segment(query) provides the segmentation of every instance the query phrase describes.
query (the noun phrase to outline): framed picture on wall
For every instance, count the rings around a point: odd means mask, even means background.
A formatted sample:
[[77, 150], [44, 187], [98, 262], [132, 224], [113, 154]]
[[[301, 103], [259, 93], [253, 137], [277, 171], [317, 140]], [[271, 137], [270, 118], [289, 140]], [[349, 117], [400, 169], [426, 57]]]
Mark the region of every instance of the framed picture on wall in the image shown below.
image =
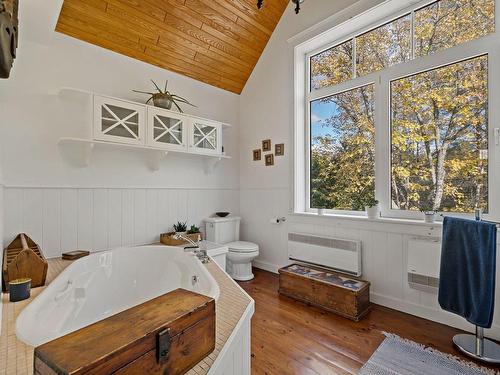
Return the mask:
[[275, 145], [275, 155], [278, 156], [283, 156], [284, 154], [284, 143], [280, 143]]
[[265, 155], [265, 165], [268, 166], [273, 166], [274, 164], [274, 155], [272, 154], [269, 154]]
[[261, 160], [261, 149], [255, 149], [257, 150], [253, 150], [253, 161], [257, 161]]
[[269, 139], [265, 140], [263, 140], [262, 143], [262, 151], [267, 152], [267, 151], [271, 151], [271, 140]]

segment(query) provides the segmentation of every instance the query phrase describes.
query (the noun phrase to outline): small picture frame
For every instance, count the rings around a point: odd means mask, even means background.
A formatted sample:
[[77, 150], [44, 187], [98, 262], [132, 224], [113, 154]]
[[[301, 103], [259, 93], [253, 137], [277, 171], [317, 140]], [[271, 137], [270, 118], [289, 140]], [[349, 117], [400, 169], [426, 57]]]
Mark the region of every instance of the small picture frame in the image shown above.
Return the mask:
[[275, 155], [278, 156], [283, 156], [284, 154], [284, 143], [280, 143], [275, 145]]
[[268, 154], [266, 155], [265, 156], [265, 166], [273, 166], [274, 164], [274, 155], [272, 154]]
[[253, 150], [253, 161], [260, 161], [261, 159], [261, 149], [257, 149]]
[[267, 152], [267, 151], [271, 151], [271, 140], [269, 139], [265, 140], [263, 140], [262, 143], [262, 151]]

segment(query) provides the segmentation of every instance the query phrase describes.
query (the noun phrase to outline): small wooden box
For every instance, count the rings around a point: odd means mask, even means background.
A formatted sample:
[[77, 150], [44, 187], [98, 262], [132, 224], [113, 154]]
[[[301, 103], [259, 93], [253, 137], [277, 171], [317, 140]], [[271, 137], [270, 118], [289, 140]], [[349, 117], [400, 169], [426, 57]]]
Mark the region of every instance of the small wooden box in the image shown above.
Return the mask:
[[214, 350], [215, 346], [215, 302], [212, 298], [182, 289], [178, 289], [171, 292], [124, 311], [35, 348], [34, 367], [34, 374], [47, 375], [66, 374], [183, 374]]
[[369, 291], [370, 282], [344, 276], [335, 272], [327, 271], [317, 268], [295, 264], [279, 269], [279, 293], [298, 300], [314, 305], [352, 320], [358, 321], [370, 310]]

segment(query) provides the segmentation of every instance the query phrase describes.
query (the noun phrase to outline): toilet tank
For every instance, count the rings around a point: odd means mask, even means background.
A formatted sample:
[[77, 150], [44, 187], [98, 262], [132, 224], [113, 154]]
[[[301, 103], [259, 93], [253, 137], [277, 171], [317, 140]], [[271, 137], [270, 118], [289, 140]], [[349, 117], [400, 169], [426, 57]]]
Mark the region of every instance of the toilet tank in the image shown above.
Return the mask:
[[223, 244], [239, 240], [239, 230], [241, 217], [230, 216], [224, 218], [216, 217], [205, 219], [206, 227], [206, 239], [211, 242], [214, 242], [219, 244]]

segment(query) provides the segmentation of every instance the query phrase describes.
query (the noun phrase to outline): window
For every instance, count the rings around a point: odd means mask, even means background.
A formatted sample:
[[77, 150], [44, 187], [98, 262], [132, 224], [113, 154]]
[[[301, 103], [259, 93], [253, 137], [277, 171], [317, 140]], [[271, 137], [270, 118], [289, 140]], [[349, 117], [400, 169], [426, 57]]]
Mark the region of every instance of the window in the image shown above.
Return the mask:
[[[295, 133], [296, 137], [295, 170], [295, 211], [315, 211], [320, 208], [344, 212], [364, 211], [364, 206], [375, 198], [380, 201], [383, 216], [415, 218], [422, 209], [468, 214], [478, 207], [487, 213], [500, 215], [500, 163], [500, 128], [491, 128], [500, 116], [500, 106], [489, 106], [489, 96], [499, 91], [500, 73], [487, 67], [500, 64], [500, 38], [495, 31], [495, 0], [458, 0], [422, 1], [406, 8], [397, 0], [391, 0], [296, 47], [295, 92]], [[305, 153], [299, 146], [305, 141]], [[327, 48], [317, 49], [321, 43]]]
[[411, 15], [406, 15], [368, 32], [356, 37], [356, 67], [357, 75], [361, 76], [411, 59]]
[[487, 56], [482, 56], [397, 80], [391, 83], [392, 125], [391, 145], [392, 149], [392, 209], [417, 210], [421, 209], [460, 212], [473, 212], [475, 207], [481, 207], [486, 213], [488, 208], [488, 128], [487, 113], [488, 101], [487, 78]]
[[338, 84], [353, 78], [352, 41], [347, 41], [347, 42], [340, 44], [310, 58], [311, 70], [311, 89], [314, 90]]
[[375, 132], [373, 114], [373, 84], [362, 87], [311, 102], [311, 143], [310, 200], [312, 208], [333, 208], [348, 210], [364, 210], [364, 197], [374, 195], [374, 173], [375, 157], [374, 152], [375, 140], [374, 136]]
[[442, 0], [433, 3], [415, 12], [415, 28], [416, 56], [424, 56], [469, 41], [477, 39], [494, 31], [494, 0]]

